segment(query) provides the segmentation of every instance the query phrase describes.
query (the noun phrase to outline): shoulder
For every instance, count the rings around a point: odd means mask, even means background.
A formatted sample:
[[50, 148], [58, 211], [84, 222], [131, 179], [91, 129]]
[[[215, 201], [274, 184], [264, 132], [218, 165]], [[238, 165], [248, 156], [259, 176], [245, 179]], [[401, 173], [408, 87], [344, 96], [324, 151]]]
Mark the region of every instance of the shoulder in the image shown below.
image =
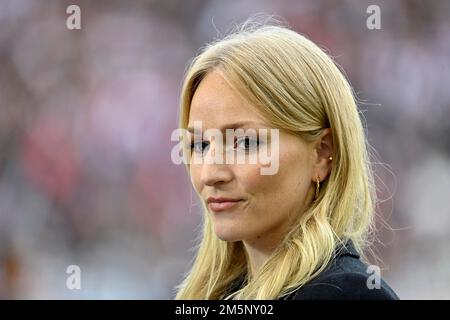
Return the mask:
[[289, 295], [288, 299], [299, 300], [398, 300], [399, 298], [388, 284], [382, 279], [381, 275], [372, 270], [364, 263], [360, 259], [359, 255], [354, 248], [351, 242], [345, 249], [337, 254], [325, 271], [305, 285]]
[[295, 292], [292, 298], [294, 300], [378, 300], [398, 300], [397, 296], [389, 286], [381, 279], [381, 283], [380, 286], [372, 285], [370, 289], [368, 285], [369, 275], [350, 272], [343, 272], [341, 273], [334, 273], [313, 281], [299, 289]]

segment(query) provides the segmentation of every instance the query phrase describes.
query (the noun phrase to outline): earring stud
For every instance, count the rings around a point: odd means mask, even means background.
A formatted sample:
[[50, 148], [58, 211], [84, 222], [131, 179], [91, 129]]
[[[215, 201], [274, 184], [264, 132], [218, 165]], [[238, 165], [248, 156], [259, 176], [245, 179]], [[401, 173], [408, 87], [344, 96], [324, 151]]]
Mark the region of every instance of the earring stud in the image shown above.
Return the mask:
[[329, 158], [330, 161], [333, 159], [331, 155]]

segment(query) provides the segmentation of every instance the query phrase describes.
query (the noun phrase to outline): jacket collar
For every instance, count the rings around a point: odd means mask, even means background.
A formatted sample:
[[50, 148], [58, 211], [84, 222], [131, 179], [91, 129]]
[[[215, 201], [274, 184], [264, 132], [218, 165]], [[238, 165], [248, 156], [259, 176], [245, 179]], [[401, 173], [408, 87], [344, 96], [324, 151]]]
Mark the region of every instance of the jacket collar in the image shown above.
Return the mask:
[[[336, 258], [340, 257], [349, 256], [359, 259], [360, 255], [357, 251], [351, 239], [343, 240], [343, 244], [339, 243], [335, 249], [334, 252], [334, 257]], [[240, 288], [243, 284], [245, 280], [245, 276], [241, 274], [237, 279], [233, 281], [228, 292], [228, 294], [232, 293]]]
[[352, 240], [348, 239], [343, 241], [343, 244], [338, 244], [336, 249], [335, 250], [335, 256], [338, 257], [347, 256], [351, 256], [358, 259], [360, 258], [360, 255], [356, 249]]

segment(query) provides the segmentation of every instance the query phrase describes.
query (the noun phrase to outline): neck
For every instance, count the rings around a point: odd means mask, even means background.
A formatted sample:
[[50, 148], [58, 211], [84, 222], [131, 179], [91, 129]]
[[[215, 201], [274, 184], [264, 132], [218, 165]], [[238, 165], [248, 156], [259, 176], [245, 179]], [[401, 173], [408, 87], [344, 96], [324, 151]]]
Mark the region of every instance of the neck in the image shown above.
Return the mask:
[[244, 242], [245, 248], [247, 255], [249, 263], [249, 272], [252, 278], [257, 272], [258, 272], [262, 265], [266, 262], [272, 252], [262, 251]]
[[[244, 245], [247, 257], [249, 261], [249, 272], [252, 277], [259, 271], [262, 265], [266, 262], [277, 247], [281, 244], [289, 229], [295, 221], [296, 217], [296, 214], [291, 214], [289, 219], [285, 219], [285, 221], [276, 227], [262, 235], [259, 235], [252, 239], [243, 240]], [[312, 204], [313, 197], [312, 188], [308, 192], [306, 203]], [[304, 206], [300, 212], [304, 212], [305, 208]]]
[[280, 228], [274, 232], [274, 231], [268, 235], [260, 235], [253, 239], [243, 241], [247, 257], [249, 261], [249, 271], [251, 276], [253, 276], [259, 271], [261, 267], [269, 258], [274, 251], [280, 244], [285, 234], [285, 228]]

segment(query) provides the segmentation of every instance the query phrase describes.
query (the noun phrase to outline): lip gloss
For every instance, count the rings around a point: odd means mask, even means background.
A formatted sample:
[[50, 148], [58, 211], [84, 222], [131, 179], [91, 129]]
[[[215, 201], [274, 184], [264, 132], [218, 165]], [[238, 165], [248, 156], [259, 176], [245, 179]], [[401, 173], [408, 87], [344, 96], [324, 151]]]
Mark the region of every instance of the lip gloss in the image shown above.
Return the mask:
[[224, 211], [234, 207], [235, 206], [241, 202], [242, 201], [236, 201], [230, 202], [232, 201], [229, 201], [225, 202], [212, 202], [208, 204], [208, 206], [212, 211], [217, 212]]

